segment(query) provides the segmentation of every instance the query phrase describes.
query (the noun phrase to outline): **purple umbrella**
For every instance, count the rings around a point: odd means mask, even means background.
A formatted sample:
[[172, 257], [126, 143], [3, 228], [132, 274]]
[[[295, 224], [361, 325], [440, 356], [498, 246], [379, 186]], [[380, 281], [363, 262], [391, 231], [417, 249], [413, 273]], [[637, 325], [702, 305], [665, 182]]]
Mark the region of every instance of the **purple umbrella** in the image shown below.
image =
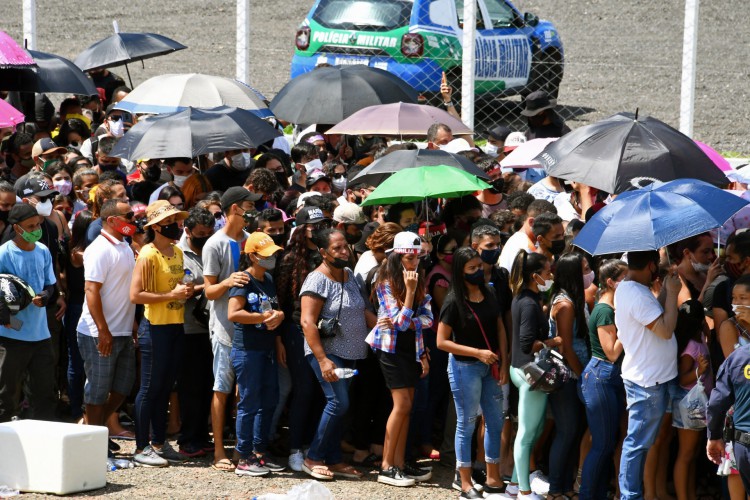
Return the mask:
[[24, 115], [7, 102], [1, 99], [0, 100], [0, 128], [13, 127], [14, 129], [16, 125], [24, 122]]
[[451, 129], [453, 134], [471, 134], [472, 130], [445, 111], [435, 107], [424, 105], [399, 102], [399, 103], [376, 105], [361, 109], [339, 123], [326, 133], [331, 134], [363, 135], [368, 134], [390, 136], [425, 136], [430, 126], [436, 123], [442, 123], [448, 125]]
[[25, 67], [32, 67], [36, 65], [34, 61], [25, 50], [16, 43], [8, 34], [3, 31], [0, 31], [0, 68]]

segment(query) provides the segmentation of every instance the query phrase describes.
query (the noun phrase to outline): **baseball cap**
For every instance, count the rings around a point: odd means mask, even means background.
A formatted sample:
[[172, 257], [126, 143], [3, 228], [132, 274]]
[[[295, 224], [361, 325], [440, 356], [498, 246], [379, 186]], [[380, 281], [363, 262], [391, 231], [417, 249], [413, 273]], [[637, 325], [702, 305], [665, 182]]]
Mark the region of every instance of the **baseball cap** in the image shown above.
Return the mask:
[[421, 238], [415, 233], [407, 231], [404, 231], [397, 234], [394, 239], [393, 248], [385, 251], [388, 253], [392, 251], [401, 254], [420, 254], [422, 250], [421, 247]]
[[499, 125], [488, 131], [488, 136], [495, 140], [501, 141], [505, 141], [508, 136], [511, 132], [510, 128], [504, 125]]
[[299, 211], [296, 216], [296, 226], [300, 226], [304, 224], [315, 224], [325, 220], [329, 220], [325, 216], [322, 210], [318, 207], [302, 207]]
[[447, 144], [440, 147], [440, 149], [447, 152], [456, 154], [464, 151], [468, 151], [473, 149], [471, 145], [465, 139], [461, 138], [456, 138], [451, 141]]
[[28, 204], [24, 203], [18, 203], [12, 207], [8, 216], [8, 224], [17, 224], [23, 221], [35, 216], [39, 216], [39, 214], [35, 208]]
[[258, 231], [251, 234], [249, 238], [246, 241], [244, 249], [246, 254], [252, 253], [257, 254], [263, 257], [268, 257], [283, 249], [275, 244], [270, 236], [263, 232]]
[[314, 191], [309, 192], [301, 193], [297, 200], [297, 209], [298, 209], [304, 206], [305, 202], [306, 199], [317, 196], [321, 196], [321, 193]]
[[16, 191], [17, 196], [22, 199], [33, 195], [42, 198], [58, 194], [58, 190], [51, 189], [49, 185], [44, 178], [35, 176], [27, 176], [23, 184], [18, 187]]
[[368, 222], [365, 226], [362, 232], [362, 236], [359, 242], [354, 245], [354, 249], [359, 253], [364, 253], [369, 250], [369, 249], [366, 243], [368, 239], [375, 231], [379, 226], [379, 222]]
[[226, 190], [222, 196], [220, 201], [221, 203], [222, 209], [226, 210], [228, 208], [232, 205], [241, 203], [245, 201], [254, 202], [260, 200], [263, 196], [260, 194], [254, 193], [243, 187], [239, 186], [233, 186]]
[[333, 220], [339, 223], [352, 224], [365, 224], [367, 220], [361, 208], [357, 205], [353, 203], [347, 202], [339, 205], [334, 211], [333, 216]]
[[320, 170], [316, 170], [308, 174], [306, 182], [306, 187], [309, 188], [313, 186], [317, 182], [322, 180], [328, 182], [330, 185], [331, 180], [324, 172]]
[[504, 151], [509, 152], [515, 149], [522, 144], [526, 143], [526, 136], [521, 132], [511, 132], [507, 137], [504, 143]]
[[45, 137], [35, 142], [32, 148], [32, 157], [35, 158], [43, 154], [48, 154], [54, 152], [58, 152], [62, 154], [66, 153], [67, 149], [63, 147], [57, 145], [51, 138]]
[[439, 235], [443, 235], [447, 233], [447, 228], [445, 223], [441, 223], [429, 222], [421, 222], [418, 231], [420, 236], [426, 236], [430, 238], [433, 238]]

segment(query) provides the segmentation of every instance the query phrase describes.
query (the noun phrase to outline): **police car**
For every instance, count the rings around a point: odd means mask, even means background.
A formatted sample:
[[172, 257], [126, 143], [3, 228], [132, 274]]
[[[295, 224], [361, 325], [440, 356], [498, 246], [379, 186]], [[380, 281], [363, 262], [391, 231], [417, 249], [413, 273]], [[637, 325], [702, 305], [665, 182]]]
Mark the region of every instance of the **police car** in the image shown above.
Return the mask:
[[[291, 76], [295, 77], [321, 64], [339, 65], [362, 64], [386, 70], [399, 76], [429, 99], [439, 96], [442, 73], [446, 72], [449, 82], [460, 89], [464, 0], [317, 0], [296, 34], [296, 48], [291, 67]], [[507, 0], [477, 0], [476, 39], [476, 94], [524, 95], [541, 88], [556, 98], [563, 75], [564, 60], [562, 42], [553, 24], [530, 13], [523, 14]]]

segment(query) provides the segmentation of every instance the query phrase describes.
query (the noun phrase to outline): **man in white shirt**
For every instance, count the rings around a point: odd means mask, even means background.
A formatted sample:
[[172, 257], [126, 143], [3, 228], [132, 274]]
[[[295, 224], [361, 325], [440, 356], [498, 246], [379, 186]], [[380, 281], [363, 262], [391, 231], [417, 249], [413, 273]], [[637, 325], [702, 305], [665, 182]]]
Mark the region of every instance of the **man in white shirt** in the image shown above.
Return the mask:
[[526, 213], [526, 218], [521, 228], [509, 238], [502, 250], [499, 261], [499, 266], [504, 268], [510, 273], [513, 262], [520, 249], [529, 253], [536, 251], [536, 238], [533, 233], [533, 229], [534, 219], [543, 213], [556, 213], [554, 206], [549, 202], [545, 200], [535, 200], [529, 206]]
[[682, 285], [677, 274], [671, 272], [665, 279], [666, 298], [664, 310], [651, 291], [650, 286], [658, 271], [659, 255], [656, 251], [628, 252], [628, 278], [619, 283], [615, 293], [614, 304], [616, 312], [615, 319], [619, 338], [623, 345], [625, 354], [622, 366], [622, 377], [625, 385], [628, 413], [628, 432], [623, 444], [619, 476], [621, 500], [643, 499], [643, 474], [646, 455], [656, 438], [670, 398], [668, 387], [670, 382], [677, 377], [677, 344], [674, 332], [677, 319], [677, 297]]
[[130, 392], [136, 376], [136, 365], [134, 343], [132, 338], [135, 315], [135, 306], [129, 299], [130, 281], [135, 264], [134, 254], [124, 237], [135, 234], [134, 215], [130, 205], [125, 201], [114, 199], [104, 203], [101, 210], [102, 232], [84, 251], [85, 303], [77, 328], [79, 348], [83, 359], [86, 378], [84, 397], [86, 408], [86, 420], [89, 425], [104, 425], [109, 415], [119, 407]]

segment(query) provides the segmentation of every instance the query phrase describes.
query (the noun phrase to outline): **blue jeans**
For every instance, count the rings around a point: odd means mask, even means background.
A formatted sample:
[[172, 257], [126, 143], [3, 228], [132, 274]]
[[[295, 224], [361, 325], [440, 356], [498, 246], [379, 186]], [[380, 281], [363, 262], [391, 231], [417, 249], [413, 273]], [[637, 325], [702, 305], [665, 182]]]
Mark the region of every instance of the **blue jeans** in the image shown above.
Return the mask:
[[579, 495], [581, 500], [594, 500], [606, 497], [611, 475], [612, 461], [618, 438], [621, 414], [624, 404], [624, 389], [620, 369], [617, 365], [593, 357], [584, 370], [582, 378], [582, 391], [592, 442], [591, 448], [585, 460], [582, 472], [582, 481]]
[[624, 382], [628, 412], [628, 428], [626, 437], [623, 443], [619, 476], [619, 481], [622, 500], [638, 500], [643, 498], [643, 477], [644, 467], [647, 451], [654, 443], [658, 433], [660, 425], [670, 399], [669, 390], [669, 384], [660, 384], [646, 388], [626, 380]]
[[[317, 377], [326, 399], [326, 405], [322, 413], [317, 430], [310, 447], [307, 456], [311, 461], [323, 461], [329, 465], [342, 463], [341, 441], [343, 437], [344, 429], [343, 421], [349, 406], [349, 386], [351, 379], [340, 379], [335, 382], [324, 381], [317, 359], [312, 355], [308, 355], [307, 360]], [[356, 362], [352, 360], [345, 360], [330, 353], [327, 357], [339, 368], [354, 368]]]
[[233, 348], [231, 352], [232, 365], [235, 371], [239, 392], [240, 399], [238, 405], [236, 423], [237, 443], [236, 448], [241, 458], [248, 458], [252, 452], [262, 454], [266, 453], [269, 433], [275, 408], [278, 401], [278, 376], [275, 350], [246, 350]]
[[549, 475], [550, 493], [565, 493], [572, 490], [578, 464], [572, 459], [577, 453], [581, 435], [583, 408], [578, 396], [578, 380], [569, 380], [558, 390], [548, 395], [555, 424], [555, 433], [550, 450], [549, 459]]
[[315, 374], [310, 365], [305, 358], [304, 349], [304, 337], [300, 326], [289, 323], [281, 336], [286, 350], [287, 361], [292, 383], [292, 392], [289, 407], [289, 445], [291, 450], [301, 450], [310, 444], [315, 431], [316, 419], [312, 417], [312, 410], [318, 397], [318, 390], [315, 383]]
[[135, 400], [136, 446], [140, 451], [152, 442], [156, 444], [163, 444], [166, 439], [167, 420], [170, 394], [175, 384], [183, 354], [184, 338], [183, 324], [151, 325], [147, 318], [142, 319], [138, 332], [138, 344], [141, 354], [141, 376], [140, 387]]
[[455, 447], [457, 462], [457, 467], [471, 467], [471, 460], [472, 438], [476, 421], [480, 414], [484, 417], [485, 432], [484, 436], [485, 462], [496, 464], [500, 461], [500, 436], [503, 424], [502, 391], [496, 380], [492, 377], [490, 367], [480, 361], [458, 361], [451, 353], [448, 364], [448, 375], [456, 410], [457, 420], [455, 439]]
[[78, 347], [77, 336], [77, 325], [82, 313], [83, 304], [68, 303], [64, 318], [64, 329], [67, 339], [68, 360], [67, 371], [68, 395], [70, 403], [71, 413], [71, 417], [76, 420], [83, 415], [83, 394], [86, 377], [84, 369], [84, 364]]

